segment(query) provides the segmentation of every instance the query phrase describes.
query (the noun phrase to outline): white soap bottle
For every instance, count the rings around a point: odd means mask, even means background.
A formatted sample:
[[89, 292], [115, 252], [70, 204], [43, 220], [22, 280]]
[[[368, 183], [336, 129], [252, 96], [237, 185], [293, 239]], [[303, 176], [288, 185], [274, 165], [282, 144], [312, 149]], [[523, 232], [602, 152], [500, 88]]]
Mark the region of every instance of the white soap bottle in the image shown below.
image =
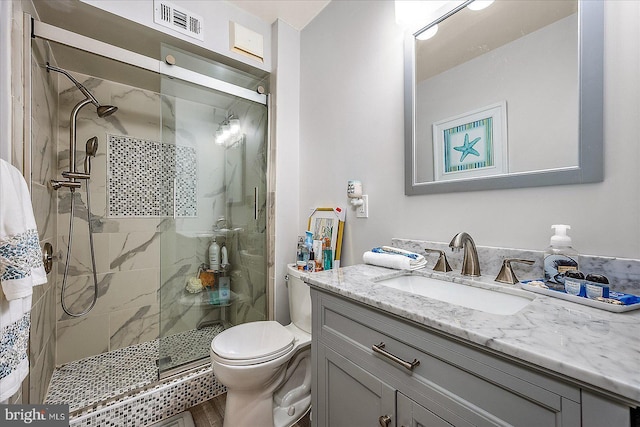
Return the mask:
[[209, 254], [209, 266], [210, 270], [218, 271], [220, 268], [220, 246], [217, 244], [215, 236], [214, 236], [208, 250]]
[[567, 234], [567, 229], [572, 228], [568, 225], [558, 224], [551, 227], [555, 230], [555, 234], [550, 238], [550, 246], [544, 251], [544, 275], [545, 281], [549, 287], [558, 290], [564, 290], [564, 275], [567, 271], [574, 270], [579, 270], [578, 259], [578, 252], [571, 247], [572, 242], [570, 237]]
[[228, 253], [226, 248], [226, 244], [221, 247], [221, 267], [225, 270], [229, 263], [228, 260]]

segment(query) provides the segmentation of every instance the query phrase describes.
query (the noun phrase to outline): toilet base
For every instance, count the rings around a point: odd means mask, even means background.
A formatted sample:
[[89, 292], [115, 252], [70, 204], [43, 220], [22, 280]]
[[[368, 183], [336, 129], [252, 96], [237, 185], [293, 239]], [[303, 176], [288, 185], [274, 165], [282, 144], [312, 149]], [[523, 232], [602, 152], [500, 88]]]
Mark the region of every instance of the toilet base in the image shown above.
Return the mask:
[[253, 427], [260, 426], [273, 427], [272, 402], [272, 397], [271, 393], [262, 393], [259, 397], [254, 393], [235, 392], [228, 390], [227, 394], [223, 427]]
[[227, 385], [227, 394], [223, 427], [290, 427], [303, 417], [309, 410], [311, 402], [311, 354], [309, 346], [305, 346], [290, 359], [286, 366], [282, 366], [280, 370], [264, 388], [258, 391], [254, 389], [236, 389]]

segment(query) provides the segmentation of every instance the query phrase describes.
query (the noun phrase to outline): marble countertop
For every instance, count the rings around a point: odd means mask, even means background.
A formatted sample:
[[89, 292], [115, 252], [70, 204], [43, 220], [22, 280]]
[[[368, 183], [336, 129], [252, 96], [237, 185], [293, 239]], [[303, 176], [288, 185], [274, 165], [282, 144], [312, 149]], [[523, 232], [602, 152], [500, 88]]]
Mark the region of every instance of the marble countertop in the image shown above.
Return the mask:
[[[405, 274], [397, 270], [362, 264], [307, 275], [304, 280], [310, 285], [401, 317], [421, 325], [440, 331], [556, 373], [582, 384], [611, 393], [633, 405], [640, 406], [640, 310], [621, 313], [614, 313], [518, 289], [516, 285], [503, 285], [493, 281], [494, 277], [468, 278], [454, 272], [446, 273], [448, 280], [482, 287], [495, 286], [507, 288], [508, 292], [525, 293], [535, 299], [514, 315], [495, 315], [401, 291], [376, 283], [379, 279]], [[443, 273], [437, 273], [427, 268], [413, 273], [433, 277], [442, 277]]]

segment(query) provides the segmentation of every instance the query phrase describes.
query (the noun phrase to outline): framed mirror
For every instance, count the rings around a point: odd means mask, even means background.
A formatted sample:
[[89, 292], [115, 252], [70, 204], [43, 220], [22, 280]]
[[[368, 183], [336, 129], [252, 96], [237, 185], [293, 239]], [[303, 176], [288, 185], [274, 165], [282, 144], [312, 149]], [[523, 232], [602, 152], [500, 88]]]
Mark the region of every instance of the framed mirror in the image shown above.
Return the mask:
[[[411, 195], [598, 182], [603, 181], [603, 91], [604, 7], [602, 0], [560, 0], [552, 2], [541, 0], [496, 0], [490, 7], [476, 12], [467, 8], [473, 1], [464, 2], [415, 33], [407, 36], [405, 42], [405, 194]], [[438, 27], [437, 33], [428, 40], [418, 40], [419, 35]]]

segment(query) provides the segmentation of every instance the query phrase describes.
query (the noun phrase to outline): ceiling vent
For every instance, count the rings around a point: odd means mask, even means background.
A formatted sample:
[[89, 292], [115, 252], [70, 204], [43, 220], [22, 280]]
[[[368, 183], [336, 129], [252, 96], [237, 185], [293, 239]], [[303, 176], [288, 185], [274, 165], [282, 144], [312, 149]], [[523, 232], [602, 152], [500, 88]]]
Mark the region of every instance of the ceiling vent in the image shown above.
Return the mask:
[[203, 26], [203, 20], [201, 16], [195, 14], [180, 6], [177, 6], [164, 0], [154, 0], [154, 22], [163, 26], [174, 30], [178, 32], [195, 38], [204, 41]]

